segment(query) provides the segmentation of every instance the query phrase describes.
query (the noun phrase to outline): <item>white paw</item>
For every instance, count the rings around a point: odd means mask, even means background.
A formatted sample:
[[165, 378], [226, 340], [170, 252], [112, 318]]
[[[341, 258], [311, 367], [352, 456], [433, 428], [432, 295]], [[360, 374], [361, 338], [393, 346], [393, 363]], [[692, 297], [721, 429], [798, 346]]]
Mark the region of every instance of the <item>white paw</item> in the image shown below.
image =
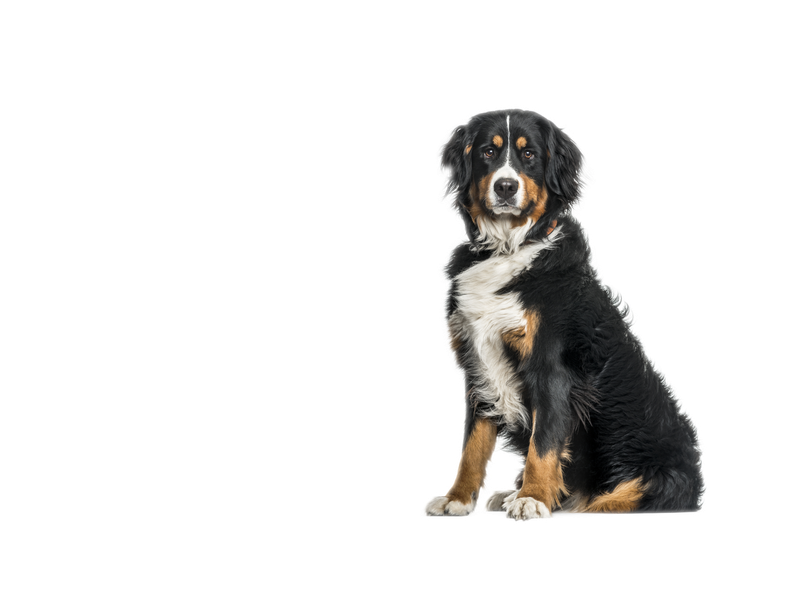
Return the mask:
[[487, 502], [487, 511], [501, 511], [505, 510], [503, 503], [511, 496], [516, 497], [517, 492], [513, 490], [497, 492], [491, 496]]
[[447, 496], [434, 498], [426, 507], [426, 514], [436, 516], [448, 515], [455, 516], [464, 516], [470, 514], [475, 507], [476, 501], [473, 499], [468, 505], [458, 501], [450, 500]]
[[505, 510], [507, 509], [507, 505], [516, 498], [520, 490], [516, 490], [511, 493], [507, 496], [505, 497], [502, 505], [502, 509]]
[[529, 497], [517, 498], [515, 493], [513, 498], [507, 498], [503, 505], [507, 513], [507, 517], [519, 520], [525, 520], [535, 518], [551, 517], [551, 514], [547, 507], [541, 502]]

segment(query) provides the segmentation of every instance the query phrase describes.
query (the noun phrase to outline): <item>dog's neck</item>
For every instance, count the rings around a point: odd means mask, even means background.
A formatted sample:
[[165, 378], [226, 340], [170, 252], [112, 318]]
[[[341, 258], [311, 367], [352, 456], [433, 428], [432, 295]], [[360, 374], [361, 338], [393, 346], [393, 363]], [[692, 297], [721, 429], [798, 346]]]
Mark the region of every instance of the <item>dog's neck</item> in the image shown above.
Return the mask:
[[[544, 239], [548, 238], [554, 231], [558, 224], [557, 220], [552, 220], [550, 225], [546, 231], [545, 236], [544, 234]], [[519, 246], [529, 245], [541, 240], [529, 239], [525, 241]]]

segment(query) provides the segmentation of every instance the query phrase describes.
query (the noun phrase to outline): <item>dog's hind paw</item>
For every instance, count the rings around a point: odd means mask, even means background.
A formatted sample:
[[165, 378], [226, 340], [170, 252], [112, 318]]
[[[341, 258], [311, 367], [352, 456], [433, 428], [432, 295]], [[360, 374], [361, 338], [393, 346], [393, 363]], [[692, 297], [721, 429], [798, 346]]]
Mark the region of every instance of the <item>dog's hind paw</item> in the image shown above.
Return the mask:
[[515, 499], [517, 492], [514, 490], [508, 490], [510, 491], [495, 492], [489, 499], [486, 506], [488, 511], [504, 511], [504, 502], [509, 499], [513, 500], [512, 495]]
[[451, 500], [446, 496], [434, 498], [426, 507], [426, 511], [427, 515], [436, 516], [441, 516], [445, 515], [454, 516], [464, 516], [470, 514], [473, 510], [476, 503], [474, 498], [468, 505], [455, 500]]

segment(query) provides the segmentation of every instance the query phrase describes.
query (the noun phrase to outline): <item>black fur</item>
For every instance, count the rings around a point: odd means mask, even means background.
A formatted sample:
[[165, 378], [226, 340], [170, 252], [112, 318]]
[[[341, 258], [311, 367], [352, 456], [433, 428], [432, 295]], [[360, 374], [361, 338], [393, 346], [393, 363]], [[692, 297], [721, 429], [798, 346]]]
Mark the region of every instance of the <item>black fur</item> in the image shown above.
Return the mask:
[[[456, 194], [455, 204], [465, 221], [470, 242], [456, 248], [446, 271], [452, 283], [448, 304], [448, 317], [458, 308], [456, 275], [493, 254], [474, 245], [478, 229], [470, 216], [470, 185], [491, 168], [478, 151], [497, 123], [511, 113], [515, 123], [524, 122], [530, 143], [541, 160], [529, 167], [529, 175], [548, 191], [547, 210], [528, 233], [527, 242], [545, 237], [551, 221], [557, 220], [563, 235], [554, 248], [540, 254], [528, 268], [500, 293], [517, 293], [525, 309], [535, 310], [540, 316], [533, 352], [523, 360], [508, 348], [507, 355], [523, 382], [523, 399], [529, 415], [536, 411], [535, 445], [542, 455], [552, 449], [561, 450], [569, 439], [572, 460], [564, 465], [564, 479], [570, 491], [590, 499], [623, 483], [641, 477], [647, 489], [637, 510], [652, 511], [698, 510], [703, 489], [696, 433], [688, 418], [681, 413], [671, 391], [647, 359], [638, 340], [632, 335], [619, 301], [600, 282], [590, 263], [590, 251], [580, 225], [567, 213], [580, 194], [581, 154], [571, 139], [539, 114], [521, 111], [503, 111], [475, 116], [467, 126], [457, 128], [443, 152], [443, 165], [451, 169], [450, 189]], [[498, 434], [507, 439], [507, 446], [525, 456], [529, 450], [530, 426], [509, 426], [498, 420]], [[467, 401], [466, 442], [482, 404], [470, 395], [467, 346], [457, 349], [457, 358], [467, 373]]]

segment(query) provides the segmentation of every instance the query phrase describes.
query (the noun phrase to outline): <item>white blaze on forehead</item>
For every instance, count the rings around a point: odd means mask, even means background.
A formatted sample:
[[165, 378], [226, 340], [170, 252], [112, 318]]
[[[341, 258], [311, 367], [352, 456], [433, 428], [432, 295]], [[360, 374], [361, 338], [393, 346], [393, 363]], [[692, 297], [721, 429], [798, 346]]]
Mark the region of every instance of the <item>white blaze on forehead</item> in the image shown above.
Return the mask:
[[509, 146], [507, 154], [506, 163], [507, 166], [510, 166], [511, 146], [510, 120], [510, 115], [507, 115], [507, 134], [508, 146]]

